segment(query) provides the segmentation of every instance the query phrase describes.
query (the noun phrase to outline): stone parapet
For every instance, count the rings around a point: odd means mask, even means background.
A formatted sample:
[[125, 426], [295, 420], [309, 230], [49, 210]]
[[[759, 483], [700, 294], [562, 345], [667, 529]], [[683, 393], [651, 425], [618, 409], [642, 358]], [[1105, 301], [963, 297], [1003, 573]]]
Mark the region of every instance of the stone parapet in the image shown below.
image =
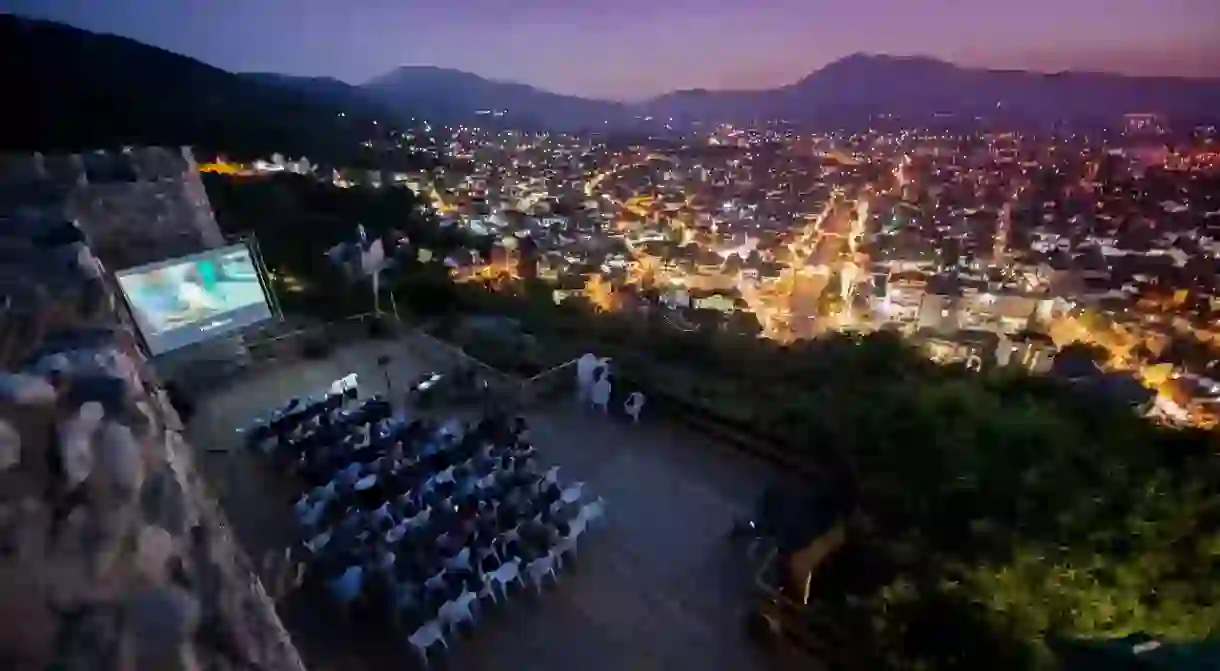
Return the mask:
[[12, 220], [0, 232], [0, 356], [7, 371], [0, 375], [0, 669], [160, 671], [206, 669], [303, 670], [299, 656], [195, 468], [194, 452], [182, 436], [182, 424], [116, 301], [114, 291], [79, 227], [63, 220], [28, 223]]
[[76, 220], [89, 237], [94, 254], [113, 271], [195, 253], [224, 245], [224, 238], [211, 210], [191, 149], [149, 147], [75, 154], [0, 154], [0, 211], [33, 211], [42, 215]]

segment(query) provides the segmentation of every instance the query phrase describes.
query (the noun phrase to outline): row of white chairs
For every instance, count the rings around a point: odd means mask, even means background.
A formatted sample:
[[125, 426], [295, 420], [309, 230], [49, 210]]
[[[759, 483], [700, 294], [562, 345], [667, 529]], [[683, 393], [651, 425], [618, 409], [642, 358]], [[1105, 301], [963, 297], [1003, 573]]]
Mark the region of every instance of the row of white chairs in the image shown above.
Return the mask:
[[[413, 517], [405, 519], [385, 533], [385, 537], [388, 542], [395, 542], [411, 528], [425, 526], [429, 523], [433, 507], [429, 507]], [[514, 528], [501, 534], [490, 547], [480, 551], [477, 560], [481, 562], [489, 552], [499, 560], [509, 541], [519, 540], [518, 529]], [[312, 556], [317, 557], [329, 543], [333, 535], [333, 529], [327, 529], [305, 541], [304, 546]], [[564, 489], [560, 499], [553, 504], [552, 509], [557, 510], [563, 503], [576, 503], [583, 493], [583, 482], [577, 482]], [[464, 568], [469, 569], [472, 556], [469, 548], [463, 548], [456, 556], [449, 560], [447, 569], [452, 570]], [[557, 482], [559, 466], [549, 469], [540, 481], [539, 492], [547, 482]], [[329, 496], [325, 493], [318, 497], [320, 505], [326, 503], [334, 497], [334, 481], [326, 488], [318, 488], [315, 492], [325, 489], [329, 490]], [[388, 501], [373, 514], [388, 515]], [[446, 569], [442, 569], [437, 575], [430, 578], [428, 582], [439, 581], [445, 575]], [[346, 574], [335, 580], [338, 584], [349, 579]], [[590, 510], [597, 511], [598, 507], [595, 502], [590, 504]], [[306, 501], [305, 496], [297, 503], [298, 507]], [[541, 522], [541, 514], [535, 517], [535, 522]], [[586, 514], [582, 508], [581, 515]]]
[[448, 651], [449, 646], [447, 636], [453, 636], [458, 626], [464, 623], [477, 624], [477, 609], [481, 599], [489, 598], [495, 603], [509, 599], [509, 586], [516, 582], [522, 589], [526, 587], [525, 577], [533, 585], [538, 594], [542, 593], [544, 580], [549, 577], [553, 582], [558, 583], [557, 569], [563, 570], [563, 556], [569, 552], [576, 559], [579, 539], [590, 526], [605, 517], [606, 501], [599, 497], [595, 501], [585, 504], [570, 524], [569, 534], [546, 554], [522, 566], [520, 558], [507, 561], [495, 570], [484, 574], [482, 588], [477, 594], [467, 591], [438, 608], [437, 618], [421, 626], [408, 637], [408, 641], [417, 652], [425, 665], [429, 664], [428, 649], [439, 643]]

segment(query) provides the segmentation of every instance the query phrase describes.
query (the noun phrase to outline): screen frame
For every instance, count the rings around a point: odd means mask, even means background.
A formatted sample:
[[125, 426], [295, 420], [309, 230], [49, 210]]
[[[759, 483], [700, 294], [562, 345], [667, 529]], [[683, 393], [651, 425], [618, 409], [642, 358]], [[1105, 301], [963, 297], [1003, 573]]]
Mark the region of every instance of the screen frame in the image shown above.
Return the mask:
[[[115, 271], [111, 274], [119, 295], [146, 351], [154, 358], [207, 342], [280, 317], [271, 293], [271, 286], [266, 277], [260, 259], [248, 241], [243, 240], [191, 254], [162, 260]], [[136, 303], [128, 293], [121, 279], [206, 259], [210, 259], [241, 251], [248, 254], [262, 294], [262, 304], [268, 316], [257, 321], [221, 330], [214, 334], [179, 345], [158, 348], [153, 345], [165, 341], [164, 334], [190, 327], [185, 326], [168, 330], [160, 334], [145, 333], [145, 326], [141, 321]], [[253, 303], [238, 310], [258, 305]], [[228, 314], [236, 311], [229, 311], [221, 314]]]

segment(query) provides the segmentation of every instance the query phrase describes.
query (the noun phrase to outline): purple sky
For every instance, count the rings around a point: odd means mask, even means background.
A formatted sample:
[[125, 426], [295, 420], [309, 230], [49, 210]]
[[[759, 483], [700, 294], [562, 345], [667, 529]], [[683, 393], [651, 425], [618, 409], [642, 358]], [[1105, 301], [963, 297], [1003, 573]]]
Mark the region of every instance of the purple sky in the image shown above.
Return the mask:
[[935, 55], [963, 64], [1055, 70], [1072, 68], [1192, 76], [1220, 76], [1220, 0], [215, 0], [0, 0], [0, 10], [66, 22], [86, 29], [119, 34], [185, 54], [229, 70], [332, 76], [356, 84], [400, 65], [426, 64], [461, 69], [491, 78], [523, 82], [559, 92], [590, 96], [635, 99], [677, 88], [759, 88], [788, 83], [829, 62], [853, 52]]

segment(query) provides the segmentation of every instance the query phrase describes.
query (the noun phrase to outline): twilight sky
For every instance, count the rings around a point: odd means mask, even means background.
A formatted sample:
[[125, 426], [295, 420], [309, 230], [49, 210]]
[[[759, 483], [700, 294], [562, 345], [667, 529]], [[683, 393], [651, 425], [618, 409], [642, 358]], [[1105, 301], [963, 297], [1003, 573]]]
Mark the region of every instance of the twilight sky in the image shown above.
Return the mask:
[[401, 65], [433, 65], [461, 69], [494, 79], [518, 81], [559, 92], [598, 97], [636, 99], [678, 88], [760, 88], [788, 83], [833, 60], [855, 52], [932, 55], [964, 64], [1049, 70], [1088, 69], [1130, 73], [1220, 77], [1220, 0], [0, 0], [0, 10], [65, 22], [89, 30], [119, 34], [203, 60], [224, 69], [335, 77], [356, 84]]

